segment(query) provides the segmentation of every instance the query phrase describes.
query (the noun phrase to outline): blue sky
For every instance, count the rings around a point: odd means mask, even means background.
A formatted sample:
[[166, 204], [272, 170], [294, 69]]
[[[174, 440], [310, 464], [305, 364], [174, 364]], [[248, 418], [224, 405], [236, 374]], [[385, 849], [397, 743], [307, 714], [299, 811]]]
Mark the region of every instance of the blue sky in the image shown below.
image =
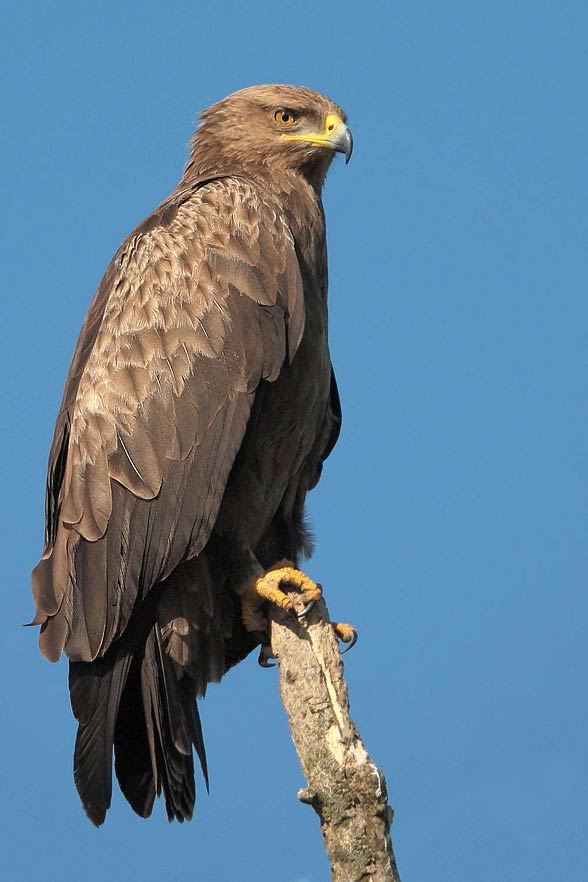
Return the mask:
[[292, 82], [322, 90], [347, 109], [356, 144], [351, 165], [336, 161], [325, 192], [330, 251], [331, 340], [344, 408], [344, 434], [309, 505], [319, 546], [308, 570], [325, 586], [331, 614], [358, 625], [361, 641], [345, 660], [354, 716], [373, 757], [385, 770], [395, 811], [394, 841], [404, 881], [586, 880], [588, 532], [586, 97], [588, 8], [584, 2], [422, 2], [198, 2], [8, 3], [4, 7], [1, 55], [5, 69], [0, 158], [8, 174], [3, 186], [3, 478], [4, 604], [0, 812], [2, 877], [16, 882], [112, 879], [325, 882], [329, 872], [314, 814], [294, 798], [302, 780], [278, 696], [275, 673], [258, 670], [253, 657], [211, 690], [201, 709], [212, 777], [210, 798], [201, 791], [193, 824], [168, 826], [161, 804], [145, 823], [116, 795], [106, 825], [97, 832], [84, 817], [70, 776], [74, 729], [67, 696], [65, 663], [51, 667], [37, 653], [35, 633], [19, 627], [32, 613], [28, 575], [41, 550], [45, 464], [54, 421], [77, 332], [99, 279], [120, 240], [176, 185], [197, 111], [237, 88], [260, 82]]

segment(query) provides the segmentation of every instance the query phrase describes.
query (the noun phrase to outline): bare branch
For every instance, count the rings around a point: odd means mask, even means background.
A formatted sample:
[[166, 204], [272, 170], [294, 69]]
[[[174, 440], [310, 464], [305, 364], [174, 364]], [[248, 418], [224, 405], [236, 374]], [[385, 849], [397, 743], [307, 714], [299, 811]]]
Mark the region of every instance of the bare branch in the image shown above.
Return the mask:
[[[390, 839], [390, 829], [393, 813], [387, 802], [387, 789], [383, 773], [372, 761], [350, 716], [347, 686], [343, 678], [343, 666], [338, 645], [325, 604], [321, 599], [310, 613], [305, 624], [297, 624], [291, 614], [272, 608], [271, 644], [273, 653], [279, 660], [281, 697], [288, 716], [291, 732], [308, 786], [297, 794], [300, 800], [311, 805], [319, 816], [326, 850], [330, 860], [333, 882], [400, 882]], [[290, 595], [296, 604], [296, 595]]]

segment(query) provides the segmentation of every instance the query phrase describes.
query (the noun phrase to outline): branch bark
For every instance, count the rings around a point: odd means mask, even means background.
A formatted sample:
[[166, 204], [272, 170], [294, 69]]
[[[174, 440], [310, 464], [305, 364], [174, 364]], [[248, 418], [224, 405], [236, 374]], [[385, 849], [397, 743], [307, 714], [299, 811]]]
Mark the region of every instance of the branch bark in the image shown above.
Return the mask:
[[[304, 624], [297, 624], [291, 615], [275, 608], [271, 612], [271, 648], [279, 663], [281, 697], [288, 716], [292, 737], [309, 787], [298, 792], [298, 799], [313, 806], [319, 817], [325, 846], [331, 864], [332, 882], [400, 882], [390, 838], [390, 829], [393, 813], [387, 802], [387, 788], [383, 773], [372, 761], [350, 716], [347, 686], [343, 678], [343, 667], [338, 644], [323, 600], [317, 603]], [[298, 597], [291, 593], [295, 605]]]

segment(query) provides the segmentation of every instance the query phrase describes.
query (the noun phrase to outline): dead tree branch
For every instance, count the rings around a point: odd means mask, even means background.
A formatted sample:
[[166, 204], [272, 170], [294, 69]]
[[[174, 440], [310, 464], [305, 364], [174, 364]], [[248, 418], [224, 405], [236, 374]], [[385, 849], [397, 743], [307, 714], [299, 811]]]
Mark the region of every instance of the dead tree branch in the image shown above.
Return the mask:
[[298, 799], [313, 806], [319, 817], [325, 846], [331, 864], [332, 882], [400, 882], [392, 847], [390, 829], [393, 813], [387, 802], [387, 789], [383, 773], [372, 761], [350, 716], [347, 686], [343, 678], [343, 666], [338, 645], [324, 602], [319, 600], [304, 624], [297, 624], [292, 615], [272, 609], [271, 647], [279, 661], [281, 697], [288, 716], [291, 733], [309, 787], [298, 792]]

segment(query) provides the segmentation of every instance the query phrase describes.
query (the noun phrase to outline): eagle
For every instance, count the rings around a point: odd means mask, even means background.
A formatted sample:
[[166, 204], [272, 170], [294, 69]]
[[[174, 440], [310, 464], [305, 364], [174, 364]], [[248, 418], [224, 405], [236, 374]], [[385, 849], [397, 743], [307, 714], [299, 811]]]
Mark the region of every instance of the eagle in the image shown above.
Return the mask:
[[[304, 516], [305, 496], [316, 484], [340, 431], [341, 408], [328, 346], [326, 241], [321, 191], [335, 152], [350, 158], [353, 143], [344, 112], [329, 99], [310, 89], [285, 85], [246, 87], [202, 112], [179, 186], [124, 241], [109, 264], [84, 321], [67, 378], [49, 457], [45, 507], [46, 522], [44, 552], [32, 575], [40, 648], [49, 661], [68, 655], [71, 706], [78, 723], [73, 776], [86, 814], [100, 826], [111, 803], [113, 753], [117, 779], [124, 795], [136, 813], [147, 818], [162, 791], [168, 817], [182, 822], [192, 817], [195, 799], [193, 750], [209, 783], [197, 698], [256, 647], [266, 645], [268, 605], [294, 609], [288, 590], [300, 590], [307, 609], [320, 595], [320, 588], [297, 567], [312, 548]], [[353, 628], [340, 625], [338, 635], [353, 643]]]

